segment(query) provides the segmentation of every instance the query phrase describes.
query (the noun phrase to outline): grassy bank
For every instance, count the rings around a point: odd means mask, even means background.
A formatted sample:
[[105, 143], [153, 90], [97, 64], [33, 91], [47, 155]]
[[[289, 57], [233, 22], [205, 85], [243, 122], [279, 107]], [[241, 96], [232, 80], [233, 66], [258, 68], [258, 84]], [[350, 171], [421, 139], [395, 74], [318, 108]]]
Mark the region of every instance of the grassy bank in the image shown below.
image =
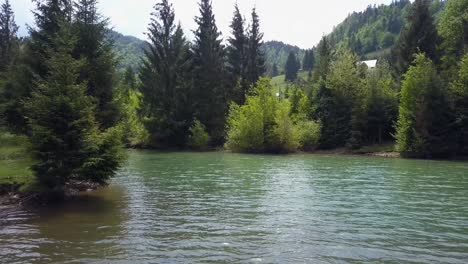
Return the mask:
[[25, 191], [34, 184], [34, 177], [30, 167], [32, 164], [32, 159], [30, 155], [28, 143], [26, 137], [13, 135], [7, 132], [0, 131], [0, 191], [7, 191], [10, 189], [19, 189]]

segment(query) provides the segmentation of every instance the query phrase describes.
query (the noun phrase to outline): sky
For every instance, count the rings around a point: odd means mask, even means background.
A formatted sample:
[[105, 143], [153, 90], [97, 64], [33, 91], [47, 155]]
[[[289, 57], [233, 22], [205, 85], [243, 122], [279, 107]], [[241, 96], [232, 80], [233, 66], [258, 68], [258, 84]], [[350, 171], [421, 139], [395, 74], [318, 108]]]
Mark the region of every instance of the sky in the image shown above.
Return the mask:
[[[264, 40], [278, 40], [304, 48], [311, 48], [317, 44], [323, 35], [329, 33], [353, 11], [362, 11], [369, 5], [389, 4], [393, 0], [213, 0], [213, 7], [218, 27], [226, 40], [230, 33], [229, 25], [233, 15], [234, 5], [237, 2], [241, 11], [246, 18], [250, 17], [251, 9], [255, 6], [260, 17], [261, 29], [264, 33]], [[99, 0], [99, 8], [102, 14], [110, 19], [111, 25], [115, 30], [125, 35], [130, 35], [145, 39], [145, 33], [153, 7], [159, 0]], [[193, 18], [199, 14], [197, 0], [172, 0], [177, 18], [181, 23], [189, 39], [193, 36], [192, 31], [197, 27]], [[33, 16], [31, 12], [34, 6], [31, 0], [11, 0], [17, 23], [20, 27], [20, 35], [28, 34], [26, 25], [33, 25]]]

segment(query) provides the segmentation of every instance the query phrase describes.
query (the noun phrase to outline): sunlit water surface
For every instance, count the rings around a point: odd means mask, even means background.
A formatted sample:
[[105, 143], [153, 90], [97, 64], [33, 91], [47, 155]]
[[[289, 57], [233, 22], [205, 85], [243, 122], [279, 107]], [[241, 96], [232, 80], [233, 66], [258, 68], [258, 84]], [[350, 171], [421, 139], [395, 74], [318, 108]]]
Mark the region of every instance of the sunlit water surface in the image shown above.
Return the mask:
[[108, 188], [84, 195], [71, 202], [53, 207], [24, 210], [0, 209], [0, 263], [279, 263], [350, 263], [373, 262], [437, 263], [468, 263], [468, 164], [459, 162], [421, 161], [362, 157], [307, 155], [275, 156], [260, 156], [220, 153], [165, 153], [130, 151], [128, 162]]

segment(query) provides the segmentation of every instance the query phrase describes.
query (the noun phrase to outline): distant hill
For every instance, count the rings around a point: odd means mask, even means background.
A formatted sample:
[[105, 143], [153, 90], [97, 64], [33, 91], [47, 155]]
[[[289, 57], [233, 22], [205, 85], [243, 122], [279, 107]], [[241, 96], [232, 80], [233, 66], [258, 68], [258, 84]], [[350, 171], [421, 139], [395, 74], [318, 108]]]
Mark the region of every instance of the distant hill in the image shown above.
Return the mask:
[[[396, 42], [401, 31], [407, 22], [406, 19], [411, 4], [409, 0], [395, 1], [388, 5], [370, 6], [365, 10], [361, 12], [354, 12], [347, 17], [344, 21], [334, 28], [333, 32], [329, 36], [331, 41], [336, 47], [347, 46], [350, 48], [364, 59], [372, 59], [387, 55], [391, 48]], [[436, 17], [445, 6], [446, 1], [436, 0], [432, 0], [431, 11]]]
[[[140, 59], [143, 55], [146, 42], [138, 38], [131, 36], [126, 36], [120, 33], [113, 31], [108, 35], [114, 42], [114, 51], [119, 59], [119, 69], [124, 69], [130, 66], [137, 69], [142, 60]], [[269, 41], [264, 43], [263, 47], [266, 57], [266, 61], [267, 73], [270, 74], [274, 64], [276, 63], [280, 74], [284, 71], [284, 66], [288, 56], [291, 51], [296, 53], [301, 61], [304, 55], [305, 51], [296, 46], [290, 45], [277, 41]]]
[[145, 45], [146, 42], [138, 38], [131, 36], [126, 36], [122, 34], [115, 31], [111, 31], [109, 36], [114, 42], [114, 51], [118, 58], [119, 62], [118, 69], [124, 69], [128, 67], [131, 67], [136, 70], [139, 66]]
[[276, 64], [278, 68], [280, 75], [284, 73], [284, 68], [289, 54], [292, 50], [302, 63], [303, 58], [305, 54], [305, 50], [299, 48], [299, 47], [287, 44], [280, 41], [268, 41], [264, 43], [263, 48], [266, 57], [266, 61], [267, 75], [271, 76], [273, 65]]

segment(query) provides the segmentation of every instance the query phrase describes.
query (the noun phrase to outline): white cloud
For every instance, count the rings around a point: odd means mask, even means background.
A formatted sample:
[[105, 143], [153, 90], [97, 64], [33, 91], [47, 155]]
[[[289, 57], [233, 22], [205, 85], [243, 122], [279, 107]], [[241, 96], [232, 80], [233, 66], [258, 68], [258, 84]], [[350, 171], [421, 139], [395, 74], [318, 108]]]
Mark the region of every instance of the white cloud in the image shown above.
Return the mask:
[[[308, 0], [237, 0], [240, 8], [244, 15], [249, 18], [251, 9], [256, 5], [261, 21], [261, 27], [265, 34], [265, 40], [278, 40], [305, 48], [313, 47], [324, 34], [331, 32], [333, 27], [345, 19], [350, 12], [364, 10], [369, 4], [389, 4], [391, 0]], [[112, 26], [118, 31], [124, 34], [132, 35], [143, 38], [156, 0], [101, 0], [99, 4], [100, 9], [104, 15], [110, 17]], [[180, 20], [185, 31], [190, 37], [191, 31], [195, 28], [194, 17], [199, 14], [197, 0], [171, 0], [175, 8], [177, 19]], [[230, 34], [229, 26], [233, 11], [233, 7], [236, 0], [213, 0], [213, 6], [218, 26], [225, 38]], [[18, 23], [21, 27], [21, 34], [26, 34], [24, 23], [33, 24], [33, 17], [31, 11], [34, 7], [30, 0], [13, 0], [12, 2]]]

